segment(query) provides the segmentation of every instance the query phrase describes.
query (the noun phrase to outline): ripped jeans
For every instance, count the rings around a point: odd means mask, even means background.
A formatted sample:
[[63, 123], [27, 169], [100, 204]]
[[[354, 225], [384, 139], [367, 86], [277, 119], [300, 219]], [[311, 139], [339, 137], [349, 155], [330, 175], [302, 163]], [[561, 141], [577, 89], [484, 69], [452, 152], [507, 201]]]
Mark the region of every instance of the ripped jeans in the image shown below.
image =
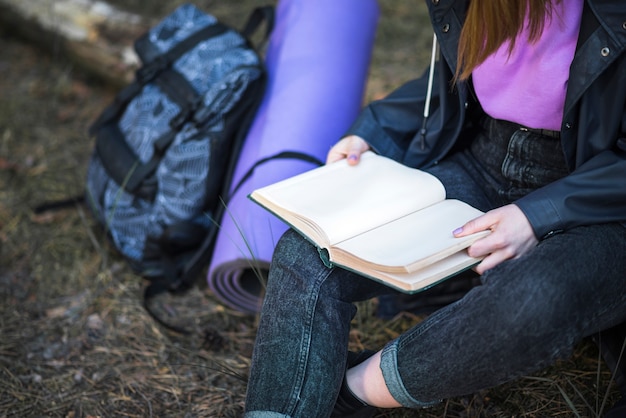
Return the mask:
[[[384, 347], [380, 364], [387, 387], [394, 398], [405, 407], [425, 407], [447, 398], [475, 393], [536, 371], [571, 355], [574, 346], [584, 338], [626, 320], [626, 229], [620, 224], [601, 224], [574, 228], [541, 241], [536, 247], [519, 258], [505, 261], [482, 275], [478, 284], [457, 301], [438, 310]], [[393, 293], [390, 288], [342, 269], [325, 267], [316, 249], [294, 231], [288, 231], [278, 243], [271, 268], [252, 363], [246, 402], [246, 418], [281, 417], [326, 417], [330, 415], [345, 372], [350, 323], [356, 312], [354, 302]], [[491, 122], [486, 130], [476, 138], [470, 148], [454, 155], [428, 170], [442, 180], [450, 197], [463, 200], [484, 211], [507, 204], [535, 189], [566, 174], [558, 140]]]

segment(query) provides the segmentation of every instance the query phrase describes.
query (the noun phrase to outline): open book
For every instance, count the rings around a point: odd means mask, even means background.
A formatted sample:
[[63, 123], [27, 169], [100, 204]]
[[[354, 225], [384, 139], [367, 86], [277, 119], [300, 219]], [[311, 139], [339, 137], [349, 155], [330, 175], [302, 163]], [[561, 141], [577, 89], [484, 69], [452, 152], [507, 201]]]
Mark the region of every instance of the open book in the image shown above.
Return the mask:
[[319, 248], [321, 257], [328, 266], [337, 265], [356, 272], [408, 293], [420, 291], [476, 264], [481, 260], [467, 256], [466, 248], [477, 239], [486, 235], [487, 231], [456, 239], [451, 232], [473, 218], [480, 216], [482, 212], [461, 201], [447, 199], [444, 187], [437, 178], [421, 170], [410, 168], [369, 151], [362, 155], [360, 163], [350, 167], [345, 160], [323, 166], [254, 191], [249, 197], [290, 225]]

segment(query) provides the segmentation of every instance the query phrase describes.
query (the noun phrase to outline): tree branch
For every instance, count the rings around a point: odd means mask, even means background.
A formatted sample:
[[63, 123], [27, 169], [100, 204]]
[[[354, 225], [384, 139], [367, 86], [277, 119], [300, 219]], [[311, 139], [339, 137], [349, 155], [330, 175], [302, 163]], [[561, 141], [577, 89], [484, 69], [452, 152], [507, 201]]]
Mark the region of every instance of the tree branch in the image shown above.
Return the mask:
[[133, 42], [154, 23], [141, 16], [123, 11], [103, 1], [87, 0], [0, 0], [0, 22], [4, 28], [10, 28], [13, 32], [51, 51], [62, 53], [82, 68], [104, 81], [116, 87], [125, 85], [132, 80], [135, 71], [139, 65], [139, 60], [133, 49]]

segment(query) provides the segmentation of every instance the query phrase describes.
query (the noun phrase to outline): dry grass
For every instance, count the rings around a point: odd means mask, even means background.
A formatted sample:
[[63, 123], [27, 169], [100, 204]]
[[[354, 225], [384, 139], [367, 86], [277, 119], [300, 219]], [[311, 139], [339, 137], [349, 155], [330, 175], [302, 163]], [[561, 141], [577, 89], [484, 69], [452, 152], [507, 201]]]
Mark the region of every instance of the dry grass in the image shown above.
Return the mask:
[[[80, 72], [52, 51], [39, 51], [5, 34], [0, 41], [0, 417], [241, 417], [256, 319], [227, 309], [205, 289], [198, 288], [181, 298], [166, 296], [160, 301], [163, 311], [193, 330], [191, 337], [172, 334], [156, 325], [141, 306], [142, 284], [108, 244], [102, 232], [82, 206], [35, 217], [30, 209], [41, 202], [81, 194], [85, 171], [92, 145], [84, 133], [89, 123], [114, 94]], [[596, 417], [606, 393], [610, 405], [617, 395], [607, 370], [591, 343], [582, 343], [571, 358], [537, 374], [474, 396], [450, 400], [431, 410], [380, 412], [379, 417]], [[414, 24], [424, 20], [421, 3], [408, 0], [384, 0], [381, 4], [383, 12], [366, 99], [377, 98], [424, 68], [430, 42], [427, 26]], [[361, 303], [352, 336], [352, 347], [376, 348], [421, 319], [407, 314], [385, 321], [374, 316], [375, 302]], [[229, 21], [241, 21], [255, 0], [233, 2], [206, 1], [201, 5]], [[173, 2], [151, 2], [148, 12], [156, 15], [173, 6]], [[144, 7], [140, 1], [123, 2], [132, 7]]]

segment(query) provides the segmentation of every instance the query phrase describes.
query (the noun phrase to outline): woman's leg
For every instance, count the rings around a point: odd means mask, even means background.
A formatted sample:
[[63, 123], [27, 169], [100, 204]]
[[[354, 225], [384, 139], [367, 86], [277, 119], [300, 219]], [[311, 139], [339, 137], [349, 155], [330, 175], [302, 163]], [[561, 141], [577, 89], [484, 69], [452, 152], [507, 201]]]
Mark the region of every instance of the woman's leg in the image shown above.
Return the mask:
[[288, 231], [280, 240], [274, 255], [252, 361], [246, 404], [246, 418], [277, 417], [322, 417], [330, 415], [345, 373], [350, 321], [357, 310], [352, 302], [370, 298], [379, 294], [391, 292], [390, 288], [342, 269], [328, 269], [321, 261], [317, 249], [293, 231]]
[[[292, 230], [281, 238], [274, 255], [254, 351], [246, 403], [247, 418], [298, 416], [308, 417], [329, 416], [344, 376], [348, 342], [349, 324], [355, 313], [354, 302], [382, 295], [397, 295], [390, 288], [342, 269], [329, 269], [324, 266], [316, 249]], [[432, 173], [439, 177], [449, 190], [450, 197], [462, 199], [484, 210], [488, 210], [492, 205], [482, 191], [482, 180], [475, 181], [477, 171], [468, 157], [459, 155], [431, 169]]]
[[533, 372], [571, 354], [573, 348], [581, 339], [626, 320], [626, 229], [617, 223], [576, 228], [543, 241], [532, 251], [522, 257], [502, 263], [482, 276], [482, 285], [475, 287], [461, 300], [436, 312], [426, 320], [385, 347], [380, 364], [387, 388], [396, 400], [406, 407], [424, 406], [445, 398], [474, 393], [482, 389], [489, 388]]

